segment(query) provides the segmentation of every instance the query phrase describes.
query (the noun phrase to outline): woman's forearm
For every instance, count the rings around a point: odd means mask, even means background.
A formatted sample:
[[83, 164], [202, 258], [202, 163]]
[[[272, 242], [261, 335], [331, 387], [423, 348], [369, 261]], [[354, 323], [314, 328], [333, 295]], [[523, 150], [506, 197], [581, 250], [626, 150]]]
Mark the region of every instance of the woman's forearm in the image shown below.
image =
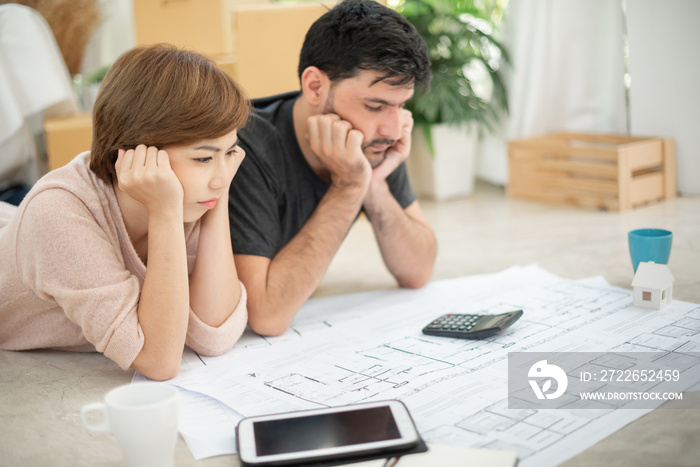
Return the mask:
[[160, 380], [172, 378], [179, 372], [189, 318], [189, 299], [187, 261], [183, 226], [181, 213], [153, 213], [149, 218], [148, 249], [147, 269], [139, 304], [138, 312], [139, 322], [144, 334], [144, 347], [132, 364], [133, 368], [152, 379]]
[[195, 266], [189, 281], [190, 289], [190, 305], [195, 314], [204, 322], [213, 327], [217, 327], [227, 320], [238, 304], [241, 296], [241, 290], [232, 250], [227, 203], [220, 198], [216, 207], [202, 218]]

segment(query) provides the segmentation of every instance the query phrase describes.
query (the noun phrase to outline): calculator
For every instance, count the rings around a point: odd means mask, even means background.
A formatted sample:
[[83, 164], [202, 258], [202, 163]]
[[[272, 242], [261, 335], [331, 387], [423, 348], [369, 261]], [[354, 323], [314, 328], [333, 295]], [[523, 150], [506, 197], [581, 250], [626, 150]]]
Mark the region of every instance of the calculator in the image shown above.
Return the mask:
[[470, 339], [482, 339], [498, 333], [510, 326], [522, 316], [523, 310], [515, 310], [515, 311], [494, 315], [460, 314], [446, 314], [436, 319], [422, 329], [423, 334], [437, 336]]

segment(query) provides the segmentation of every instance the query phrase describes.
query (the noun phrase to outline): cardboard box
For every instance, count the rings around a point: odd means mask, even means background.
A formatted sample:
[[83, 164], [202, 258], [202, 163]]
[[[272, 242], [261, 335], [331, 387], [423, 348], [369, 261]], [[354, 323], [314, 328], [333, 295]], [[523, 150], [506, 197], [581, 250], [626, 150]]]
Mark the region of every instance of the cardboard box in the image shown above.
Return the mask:
[[92, 117], [90, 113], [72, 116], [51, 118], [47, 118], [44, 122], [44, 127], [48, 164], [48, 169], [53, 170], [66, 164], [71, 161], [74, 157], [83, 152], [90, 150], [92, 138]]
[[168, 43], [194, 50], [209, 56], [228, 54], [233, 53], [233, 32], [231, 22], [231, 11], [241, 5], [268, 3], [272, 0], [137, 0], [133, 2], [136, 42], [140, 45], [159, 43]]
[[139, 0], [134, 2], [135, 33], [138, 44], [169, 43], [203, 53], [211, 58], [241, 84], [250, 98], [261, 97], [299, 89], [297, 73], [298, 58], [304, 38], [311, 24], [337, 2], [274, 3], [270, 0]]
[[236, 58], [235, 77], [251, 98], [262, 97], [299, 89], [300, 85], [297, 71], [300, 52], [307, 32], [312, 23], [335, 5], [335, 2], [320, 3], [282, 4], [239, 7], [231, 14], [234, 34], [234, 49]]
[[651, 202], [676, 197], [675, 145], [672, 139], [615, 135], [567, 133], [557, 133], [542, 137], [512, 141], [508, 143], [509, 163], [509, 182], [507, 188], [507, 196], [559, 203], [565, 203], [583, 207], [614, 210], [625, 210]]

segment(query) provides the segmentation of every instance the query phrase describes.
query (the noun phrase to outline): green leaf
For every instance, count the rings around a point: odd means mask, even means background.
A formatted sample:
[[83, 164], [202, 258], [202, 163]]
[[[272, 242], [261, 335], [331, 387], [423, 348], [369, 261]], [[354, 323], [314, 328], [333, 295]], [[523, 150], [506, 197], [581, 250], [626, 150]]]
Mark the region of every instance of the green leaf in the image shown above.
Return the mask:
[[111, 67], [111, 65], [103, 65], [94, 70], [87, 76], [86, 81], [89, 84], [96, 84], [101, 83], [107, 73]]
[[[502, 116], [508, 113], [507, 91], [502, 75], [502, 67], [510, 65], [510, 57], [504, 45], [497, 39], [492, 31], [497, 31], [497, 22], [503, 15], [508, 0], [401, 0], [395, 9], [413, 24], [428, 46], [433, 77], [429, 90], [417, 94], [408, 106], [417, 124], [431, 125], [436, 123], [459, 124], [466, 122], [476, 123], [480, 130], [491, 130]], [[475, 59], [483, 64], [487, 78], [491, 82], [492, 94], [487, 98], [481, 98], [474, 93], [473, 84], [462, 70]]]

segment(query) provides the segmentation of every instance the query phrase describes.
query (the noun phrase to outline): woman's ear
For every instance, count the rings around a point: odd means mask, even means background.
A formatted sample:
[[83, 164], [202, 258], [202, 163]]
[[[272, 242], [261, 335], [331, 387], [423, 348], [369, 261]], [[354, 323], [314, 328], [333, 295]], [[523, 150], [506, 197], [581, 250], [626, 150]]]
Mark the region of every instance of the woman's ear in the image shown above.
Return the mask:
[[301, 76], [301, 91], [308, 103], [314, 107], [323, 107], [330, 89], [330, 81], [326, 73], [313, 66], [305, 68]]

